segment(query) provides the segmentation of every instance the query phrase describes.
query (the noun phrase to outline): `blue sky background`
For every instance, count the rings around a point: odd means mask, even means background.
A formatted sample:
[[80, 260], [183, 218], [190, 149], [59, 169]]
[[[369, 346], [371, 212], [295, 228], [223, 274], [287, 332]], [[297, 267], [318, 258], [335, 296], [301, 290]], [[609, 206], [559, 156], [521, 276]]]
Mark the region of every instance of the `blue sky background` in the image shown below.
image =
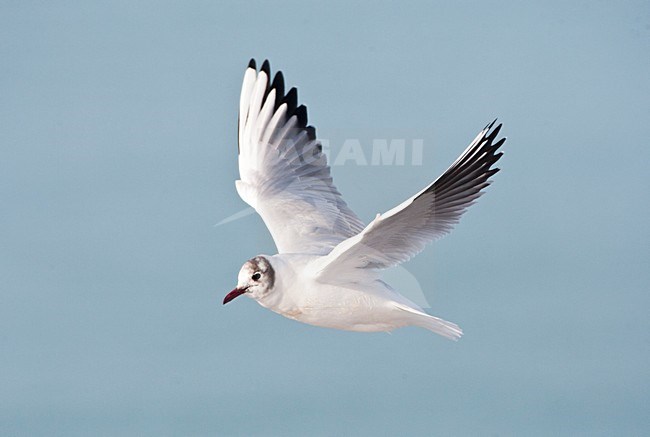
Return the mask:
[[[0, 10], [0, 433], [4, 435], [565, 435], [642, 435], [650, 433], [650, 293], [649, 244], [650, 6], [644, 1], [355, 3], [259, 2], [43, 2], [1, 1]], [[298, 90], [321, 137], [330, 139], [333, 151], [351, 137], [368, 146], [374, 138], [424, 139], [423, 166], [336, 166], [332, 172], [349, 205], [366, 221], [404, 200], [442, 172], [485, 124], [498, 115], [508, 139], [495, 183], [449, 237], [439, 241], [405, 266], [420, 281], [435, 314], [463, 326], [466, 336], [456, 344], [414, 327], [387, 334], [362, 334], [320, 329], [282, 318], [243, 298], [223, 308], [222, 296], [234, 286], [240, 265], [254, 254], [275, 252], [262, 221], [255, 215], [217, 228], [212, 225], [245, 207], [235, 192], [237, 103], [243, 70], [250, 57], [270, 60]]]

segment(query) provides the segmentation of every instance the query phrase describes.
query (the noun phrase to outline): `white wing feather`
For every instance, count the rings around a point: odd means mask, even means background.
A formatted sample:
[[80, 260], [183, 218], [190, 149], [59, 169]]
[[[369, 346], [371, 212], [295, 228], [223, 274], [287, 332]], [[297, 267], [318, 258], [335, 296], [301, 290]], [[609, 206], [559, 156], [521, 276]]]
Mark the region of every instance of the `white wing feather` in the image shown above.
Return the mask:
[[253, 207], [261, 216], [273, 237], [279, 253], [306, 253], [326, 255], [340, 242], [362, 231], [364, 225], [347, 206], [332, 181], [326, 158], [311, 126], [307, 126], [307, 114], [305, 106], [297, 106], [297, 91], [293, 87], [285, 96], [283, 76], [279, 71], [270, 85], [270, 68], [266, 60], [258, 73], [253, 59], [245, 73], [240, 100], [239, 129], [239, 163], [240, 179], [236, 183], [237, 190], [243, 200]]
[[482, 194], [482, 190], [490, 184], [489, 178], [500, 169], [491, 167], [501, 158], [502, 152], [496, 153], [497, 149], [505, 142], [505, 137], [495, 143], [501, 124], [490, 132], [494, 122], [480, 132], [465, 151], [447, 170], [440, 178], [420, 192], [399, 205], [383, 214], [379, 214], [362, 232], [342, 242], [334, 248], [330, 254], [315, 261], [311, 267], [315, 276], [328, 281], [351, 280], [360, 269], [384, 269], [404, 262], [423, 250], [426, 244], [450, 232], [467, 208], [475, 202]]

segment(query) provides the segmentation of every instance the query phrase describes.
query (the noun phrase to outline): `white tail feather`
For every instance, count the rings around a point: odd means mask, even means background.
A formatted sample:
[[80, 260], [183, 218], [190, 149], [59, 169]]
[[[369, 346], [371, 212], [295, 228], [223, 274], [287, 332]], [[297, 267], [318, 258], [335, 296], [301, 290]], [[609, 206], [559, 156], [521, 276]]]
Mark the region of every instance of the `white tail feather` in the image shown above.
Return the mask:
[[397, 308], [404, 311], [417, 316], [414, 320], [413, 324], [426, 329], [452, 340], [457, 341], [463, 335], [463, 331], [459, 326], [452, 322], [447, 321], [425, 313], [401, 304], [396, 304]]

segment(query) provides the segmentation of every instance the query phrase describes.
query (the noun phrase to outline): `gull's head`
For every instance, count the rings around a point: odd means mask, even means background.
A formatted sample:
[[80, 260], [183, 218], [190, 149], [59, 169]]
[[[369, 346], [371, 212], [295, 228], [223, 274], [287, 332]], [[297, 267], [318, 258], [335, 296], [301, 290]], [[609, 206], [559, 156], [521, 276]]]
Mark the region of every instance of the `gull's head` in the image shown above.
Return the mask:
[[238, 275], [238, 280], [237, 287], [225, 296], [223, 303], [224, 304], [245, 293], [250, 298], [258, 299], [266, 295], [273, 287], [275, 280], [275, 272], [268, 259], [263, 256], [258, 256], [247, 261], [242, 267]]

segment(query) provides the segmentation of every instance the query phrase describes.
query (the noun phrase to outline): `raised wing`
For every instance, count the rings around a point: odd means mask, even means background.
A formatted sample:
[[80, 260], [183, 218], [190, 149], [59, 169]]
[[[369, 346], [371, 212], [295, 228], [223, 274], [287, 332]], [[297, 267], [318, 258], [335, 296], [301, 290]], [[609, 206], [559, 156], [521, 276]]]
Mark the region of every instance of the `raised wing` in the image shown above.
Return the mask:
[[243, 200], [253, 207], [261, 216], [272, 235], [279, 253], [298, 253], [327, 254], [340, 242], [360, 232], [365, 226], [347, 206], [333, 183], [329, 167], [320, 143], [317, 139], [314, 127], [307, 125], [307, 111], [304, 105], [297, 106], [297, 89], [291, 88], [285, 95], [283, 74], [278, 72], [271, 83], [270, 65], [266, 60], [258, 73], [254, 60], [251, 60], [245, 73], [240, 100], [239, 125], [239, 163], [240, 179], [236, 183], [237, 190]]
[[396, 207], [383, 214], [379, 214], [362, 232], [342, 242], [328, 255], [314, 262], [312, 266], [315, 275], [330, 280], [349, 280], [357, 269], [383, 269], [402, 263], [422, 251], [426, 244], [450, 232], [467, 208], [471, 205], [483, 194], [482, 190], [491, 183], [488, 179], [500, 169], [491, 167], [502, 157], [502, 152], [496, 152], [505, 141], [505, 137], [495, 142], [502, 125], [491, 130], [495, 122], [491, 122], [472, 142], [461, 156], [433, 183], [417, 194]]

